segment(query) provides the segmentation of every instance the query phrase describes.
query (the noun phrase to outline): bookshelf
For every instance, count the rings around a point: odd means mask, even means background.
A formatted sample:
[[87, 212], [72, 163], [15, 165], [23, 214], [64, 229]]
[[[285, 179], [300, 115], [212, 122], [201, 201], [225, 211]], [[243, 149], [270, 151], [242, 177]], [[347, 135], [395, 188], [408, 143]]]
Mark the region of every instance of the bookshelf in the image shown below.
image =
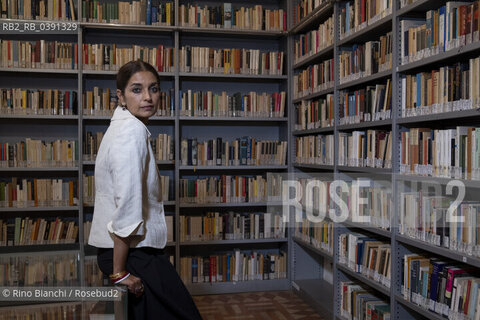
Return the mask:
[[[201, 137], [203, 142], [223, 135], [228, 141], [250, 135], [262, 140], [287, 141], [289, 120], [287, 107], [283, 115], [272, 117], [260, 115], [229, 117], [225, 116], [211, 117], [202, 116], [188, 117], [180, 114], [180, 93], [187, 90], [220, 93], [225, 90], [230, 96], [239, 91], [243, 96], [249, 92], [268, 93], [287, 91], [289, 78], [286, 66], [281, 74], [254, 74], [190, 72], [181, 71], [179, 53], [182, 46], [202, 46], [214, 48], [258, 49], [262, 52], [274, 51], [283, 52], [287, 58], [287, 28], [274, 30], [259, 30], [235, 28], [210, 28], [190, 26], [181, 26], [177, 19], [181, 5], [189, 5], [189, 1], [172, 1], [171, 25], [149, 25], [112, 22], [102, 23], [92, 20], [85, 20], [81, 9], [86, 1], [76, 0], [78, 31], [63, 35], [60, 40], [77, 44], [79, 61], [78, 70], [22, 68], [0, 67], [0, 72], [7, 76], [0, 81], [1, 88], [25, 88], [72, 90], [77, 91], [78, 109], [75, 115], [0, 114], [1, 136], [19, 126], [29, 128], [22, 131], [15, 131], [22, 137], [39, 136], [52, 139], [65, 129], [77, 141], [81, 151], [87, 133], [104, 132], [108, 126], [110, 118], [109, 105], [102, 102], [99, 111], [82, 110], [88, 100], [82, 93], [89, 91], [110, 89], [110, 96], [115, 95], [115, 76], [118, 71], [82, 65], [82, 46], [100, 44], [117, 45], [117, 49], [131, 48], [132, 44], [149, 48], [161, 45], [175, 50], [170, 61], [175, 67], [159, 72], [162, 92], [171, 93], [173, 115], [155, 116], [150, 119], [148, 127], [154, 137], [161, 133], [167, 134], [173, 138], [175, 145], [174, 160], [156, 160], [161, 176], [169, 176], [169, 197], [164, 203], [166, 215], [173, 216], [173, 242], [167, 242], [166, 253], [173, 255], [177, 271], [181, 271], [180, 258], [199, 248], [205, 249], [202, 254], [209, 255], [231, 251], [238, 247], [244, 252], [255, 250], [277, 253], [281, 250], [287, 252], [289, 238], [287, 231], [284, 237], [236, 240], [214, 240], [182, 243], [179, 239], [179, 215], [198, 215], [208, 211], [265, 212], [271, 208], [278, 211], [279, 201], [212, 203], [181, 203], [179, 195], [179, 179], [183, 177], [202, 177], [226, 175], [250, 176], [263, 175], [267, 172], [287, 172], [289, 161], [279, 165], [267, 164], [259, 166], [234, 165], [226, 166], [202, 166], [182, 165], [179, 145], [182, 138]], [[96, 254], [95, 249], [85, 243], [83, 222], [91, 220], [93, 209], [92, 203], [85, 203], [84, 187], [82, 183], [83, 175], [94, 175], [94, 159], [85, 159], [81, 152], [76, 167], [32, 168], [0, 168], [1, 176], [36, 177], [72, 176], [78, 180], [78, 205], [65, 207], [0, 208], [0, 212], [12, 217], [27, 217], [34, 213], [48, 216], [73, 217], [79, 224], [79, 235], [77, 244], [69, 244], [1, 247], [2, 253], [31, 252], [72, 250], [80, 255], [79, 278], [85, 285], [86, 271], [83, 261]], [[284, 279], [245, 281], [230, 283], [192, 283], [187, 286], [193, 294], [222, 293], [267, 290], [283, 290], [289, 288], [289, 281]], [[261, 3], [263, 8], [273, 10], [286, 9], [286, 0], [266, 0]], [[39, 35], [8, 34], [4, 37], [8, 40], [34, 41]], [[232, 3], [232, 9], [255, 6], [247, 1]], [[32, 22], [32, 20], [3, 18], [0, 22]], [[283, 25], [284, 19], [279, 16], [275, 24]], [[53, 40], [55, 35], [46, 35], [45, 40]], [[210, 1], [202, 1], [199, 5], [212, 5]], [[33, 20], [37, 24], [44, 20]]]
[[[319, 5], [298, 15], [296, 25], [291, 14], [287, 15], [287, 29], [282, 31], [272, 31], [181, 26], [177, 21], [168, 26], [157, 26], [109, 23], [85, 22], [79, 17], [79, 33], [62, 36], [61, 40], [78, 44], [81, 56], [81, 44], [109, 43], [130, 44], [132, 35], [140, 46], [162, 45], [175, 49], [173, 71], [161, 72], [163, 91], [174, 90], [174, 116], [156, 116], [149, 121], [154, 134], [166, 133], [175, 138], [174, 161], [158, 161], [160, 172], [170, 177], [170, 198], [165, 203], [165, 211], [174, 218], [174, 242], [168, 243], [168, 252], [174, 255], [178, 272], [180, 258], [199, 248], [206, 254], [229, 251], [237, 247], [275, 250], [282, 249], [288, 253], [287, 279], [222, 283], [192, 283], [187, 286], [193, 294], [220, 293], [292, 288], [319, 311], [334, 319], [342, 319], [340, 281], [354, 281], [371, 289], [390, 303], [392, 317], [398, 319], [445, 318], [404, 299], [402, 292], [402, 260], [405, 254], [415, 253], [430, 254], [480, 269], [479, 258], [399, 234], [400, 186], [424, 182], [436, 184], [443, 190], [451, 178], [403, 174], [400, 170], [401, 136], [404, 131], [415, 127], [443, 128], [477, 124], [480, 117], [479, 108], [402, 117], [402, 80], [404, 76], [432, 70], [480, 56], [480, 45], [478, 41], [404, 64], [401, 60], [401, 20], [425, 18], [427, 11], [439, 9], [446, 1], [418, 0], [401, 7], [401, 1], [391, 0], [392, 6], [340, 38], [340, 18], [346, 1], [315, 1]], [[390, 214], [390, 230], [348, 221], [335, 223], [332, 254], [293, 234], [294, 228], [289, 228], [285, 238], [186, 242], [178, 241], [180, 215], [198, 215], [208, 211], [263, 212], [269, 208], [282, 206], [279, 201], [212, 203], [180, 203], [179, 180], [184, 177], [205, 177], [224, 174], [243, 175], [252, 170], [259, 174], [267, 171], [288, 172], [291, 176], [313, 176], [317, 174], [332, 174], [335, 179], [350, 180], [358, 176], [369, 177], [373, 174], [381, 174], [391, 183], [393, 208]], [[96, 86], [113, 89], [115, 71], [85, 70], [80, 63], [78, 70], [0, 68], [2, 74], [1, 87], [37, 88], [40, 80], [43, 89], [75, 90], [78, 94], [79, 109], [77, 115], [48, 115], [0, 114], [0, 133], [2, 137], [8, 132], [18, 132], [17, 126], [25, 127], [21, 136], [61, 137], [65, 131], [82, 145], [85, 132], [106, 130], [110, 116], [83, 114], [81, 93]], [[288, 157], [285, 165], [245, 166], [185, 166], [181, 164], [179, 143], [182, 138], [199, 137], [201, 141], [216, 138], [217, 132], [231, 140], [250, 133], [262, 139], [288, 140]], [[282, 117], [212, 117], [179, 115], [179, 95], [189, 89], [204, 92], [219, 87], [214, 93], [229, 92], [287, 92], [286, 111]], [[205, 46], [215, 48], [240, 48], [285, 51], [283, 74], [230, 74], [181, 71], [179, 51], [183, 46]], [[390, 243], [392, 255], [390, 289], [339, 263], [338, 235], [354, 231]], [[357, 167], [338, 164], [340, 134], [369, 130], [390, 130], [392, 167]], [[339, 56], [343, 49], [377, 40], [391, 30], [392, 34], [392, 69], [339, 82]], [[340, 91], [357, 91], [384, 82], [391, 80], [391, 117], [387, 119], [340, 125]], [[334, 143], [333, 165], [295, 163], [296, 137], [332, 134]], [[333, 126], [296, 131], [295, 107], [304, 102], [322, 99], [333, 94], [334, 109]], [[333, 58], [335, 73], [333, 87], [321, 88], [294, 98], [294, 76], [305, 69]], [[60, 168], [1, 168], [2, 176], [34, 177], [69, 177], [81, 180], [84, 173], [92, 173], [94, 162], [80, 157], [78, 167]], [[333, 16], [333, 44], [299, 58], [294, 57], [295, 40], [316, 28]], [[83, 205], [83, 185], [79, 183], [79, 204], [65, 207], [0, 208], [0, 212], [13, 216], [27, 217], [30, 212], [70, 216], [74, 213], [79, 222], [84, 222], [93, 212], [92, 206]], [[83, 223], [79, 223], [79, 243], [73, 245], [1, 247], [10, 253], [32, 251], [73, 250], [83, 259], [96, 253], [83, 242]], [[298, 1], [264, 0], [263, 4], [269, 8], [281, 8], [290, 13], [296, 12]], [[480, 188], [479, 180], [458, 179], [470, 190]], [[30, 35], [7, 35], [6, 40], [32, 40]], [[84, 263], [79, 263], [80, 279], [85, 279]], [[189, 3], [176, 0], [174, 5], [177, 15], [180, 6]], [[19, 138], [8, 134], [9, 139]], [[49, 34], [44, 39], [53, 39]]]
[[[292, 145], [296, 137], [310, 135], [324, 135], [333, 134], [335, 138], [334, 166], [292, 163], [291, 171], [297, 179], [313, 178], [319, 175], [333, 175], [335, 179], [342, 179], [348, 182], [358, 177], [371, 178], [376, 175], [391, 184], [392, 208], [390, 216], [390, 228], [382, 228], [368, 224], [353, 222], [349, 219], [343, 222], [335, 222], [333, 256], [313, 245], [311, 239], [300, 238], [294, 234], [291, 244], [293, 253], [292, 288], [305, 300], [321, 312], [335, 319], [347, 319], [342, 310], [341, 282], [351, 281], [369, 290], [389, 304], [391, 319], [444, 319], [448, 317], [418, 305], [417, 301], [404, 299], [403, 284], [404, 257], [412, 253], [457, 264], [464, 268], [474, 268], [473, 273], [478, 275], [478, 256], [464, 252], [464, 248], [457, 250], [440, 246], [400, 233], [401, 197], [403, 193], [415, 195], [420, 186], [434, 188], [444, 194], [447, 184], [454, 178], [401, 173], [401, 133], [414, 128], [426, 128], [439, 129], [478, 125], [479, 115], [477, 106], [455, 111], [437, 112], [427, 105], [425, 113], [418, 112], [409, 116], [402, 116], [402, 79], [406, 76], [438, 69], [444, 66], [450, 66], [459, 61], [469, 64], [467, 60], [477, 58], [480, 52], [479, 41], [474, 41], [436, 54], [432, 51], [405, 63], [401, 62], [402, 46], [401, 21], [408, 19], [425, 19], [428, 10], [436, 10], [446, 5], [447, 1], [419, 0], [415, 1], [393, 1], [390, 10], [341, 37], [339, 28], [342, 11], [348, 1], [333, 1], [316, 9], [315, 13], [330, 7], [335, 19], [336, 28], [333, 48], [327, 48], [318, 53], [291, 65], [289, 70], [292, 75], [302, 68], [323, 59], [334, 58], [336, 71], [334, 88], [290, 100], [292, 111], [300, 102], [331, 93], [335, 94], [335, 110], [341, 107], [340, 92], [358, 90], [391, 80], [392, 89], [391, 116], [386, 119], [341, 125], [339, 112], [335, 112], [335, 123], [333, 127], [302, 130], [291, 129]], [[389, 287], [353, 270], [340, 262], [339, 247], [339, 234], [359, 234], [389, 244], [391, 252], [391, 278]], [[393, 146], [391, 168], [380, 167], [357, 167], [338, 165], [339, 153], [339, 134], [369, 130], [391, 130]], [[347, 81], [339, 82], [339, 53], [347, 47], [375, 40], [392, 30], [393, 45], [391, 69]], [[291, 37], [313, 30], [327, 18], [324, 14], [320, 19], [312, 13], [290, 28]], [[457, 179], [467, 187], [465, 201], [475, 201], [475, 194], [480, 186], [477, 180], [463, 178]], [[329, 285], [322, 278], [326, 268], [326, 260], [333, 264], [333, 279]], [[456, 104], [458, 108], [464, 108], [461, 101], [451, 103], [449, 108]], [[332, 296], [333, 300], [330, 305], [324, 303]], [[456, 313], [450, 317], [463, 317]], [[349, 1], [353, 8], [356, 1]], [[290, 151], [295, 155], [293, 147]]]

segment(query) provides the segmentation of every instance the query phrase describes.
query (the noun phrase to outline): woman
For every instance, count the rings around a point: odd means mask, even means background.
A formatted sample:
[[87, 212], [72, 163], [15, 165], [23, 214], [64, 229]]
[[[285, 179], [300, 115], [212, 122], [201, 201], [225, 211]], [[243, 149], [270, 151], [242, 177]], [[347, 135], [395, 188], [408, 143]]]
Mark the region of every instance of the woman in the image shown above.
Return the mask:
[[148, 139], [150, 134], [145, 125], [150, 117], [156, 113], [160, 97], [160, 79], [155, 69], [147, 63], [137, 60], [128, 63], [121, 67], [117, 75], [117, 93], [119, 105], [114, 112], [110, 125], [103, 138], [97, 156], [95, 170], [95, 182], [96, 188], [95, 205], [89, 244], [98, 248], [98, 264], [103, 274], [108, 274], [113, 284], [122, 284], [127, 286], [129, 291], [128, 302], [129, 319], [202, 319], [191, 297], [163, 251], [166, 244], [167, 232], [162, 202], [159, 178], [153, 151]]

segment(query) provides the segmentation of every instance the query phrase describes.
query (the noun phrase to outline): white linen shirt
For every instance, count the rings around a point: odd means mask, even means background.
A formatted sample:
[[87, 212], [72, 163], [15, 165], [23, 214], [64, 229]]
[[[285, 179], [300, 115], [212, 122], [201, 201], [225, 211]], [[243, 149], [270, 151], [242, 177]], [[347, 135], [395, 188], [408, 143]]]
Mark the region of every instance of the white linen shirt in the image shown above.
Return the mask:
[[95, 165], [95, 202], [93, 219], [88, 243], [93, 246], [101, 248], [113, 248], [113, 234], [120, 237], [135, 236], [130, 243], [130, 247], [143, 247], [164, 248], [167, 241], [167, 231], [163, 207], [161, 200], [160, 180], [153, 151], [149, 141], [150, 133], [144, 124], [126, 109], [117, 107], [99, 148]]

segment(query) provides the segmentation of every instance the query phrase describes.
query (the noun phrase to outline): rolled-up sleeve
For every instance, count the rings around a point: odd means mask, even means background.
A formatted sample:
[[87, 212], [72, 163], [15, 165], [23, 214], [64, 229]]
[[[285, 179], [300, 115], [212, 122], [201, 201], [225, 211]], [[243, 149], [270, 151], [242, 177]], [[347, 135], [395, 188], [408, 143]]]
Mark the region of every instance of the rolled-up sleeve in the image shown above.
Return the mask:
[[143, 214], [143, 200], [146, 183], [143, 178], [145, 173], [148, 153], [147, 144], [147, 139], [144, 131], [139, 128], [130, 128], [118, 135], [109, 150], [110, 168], [113, 180], [115, 208], [112, 221], [108, 222], [107, 227], [108, 231], [120, 237], [126, 237], [134, 235], [143, 236], [145, 233], [145, 226]]

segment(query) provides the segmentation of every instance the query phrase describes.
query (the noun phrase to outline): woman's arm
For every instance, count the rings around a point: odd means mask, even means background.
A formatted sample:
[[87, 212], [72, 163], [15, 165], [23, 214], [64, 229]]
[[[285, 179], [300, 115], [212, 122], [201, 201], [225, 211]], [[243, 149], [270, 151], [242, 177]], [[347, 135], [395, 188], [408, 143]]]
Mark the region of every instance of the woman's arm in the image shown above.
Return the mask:
[[[127, 237], [123, 238], [113, 234], [114, 243], [113, 256], [113, 275], [121, 272], [126, 271], [126, 262], [130, 245], [131, 238]], [[119, 283], [127, 286], [130, 292], [136, 295], [137, 297], [143, 294], [143, 285], [140, 278], [131, 275]]]
[[114, 241], [113, 260], [113, 273], [115, 274], [126, 270], [126, 262], [128, 254], [130, 243], [130, 238], [128, 237], [123, 238], [116, 235], [112, 233]]

